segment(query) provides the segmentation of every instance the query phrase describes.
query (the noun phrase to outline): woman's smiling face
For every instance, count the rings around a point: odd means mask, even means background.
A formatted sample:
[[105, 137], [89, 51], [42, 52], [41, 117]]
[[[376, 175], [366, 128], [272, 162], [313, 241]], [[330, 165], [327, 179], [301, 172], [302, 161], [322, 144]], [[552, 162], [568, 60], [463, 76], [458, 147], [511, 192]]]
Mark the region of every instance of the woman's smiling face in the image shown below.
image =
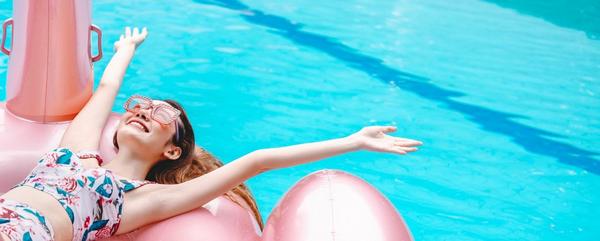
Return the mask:
[[161, 113], [154, 110], [159, 106], [172, 106], [166, 102], [158, 100], [152, 100], [152, 105], [148, 108], [142, 108], [138, 105], [130, 107], [122, 116], [119, 124], [117, 130], [116, 138], [118, 143], [119, 149], [125, 147], [138, 153], [156, 160], [164, 159], [165, 146], [173, 145], [172, 141], [177, 132], [177, 123], [182, 121], [178, 117], [173, 121], [167, 124], [162, 123], [156, 120]]

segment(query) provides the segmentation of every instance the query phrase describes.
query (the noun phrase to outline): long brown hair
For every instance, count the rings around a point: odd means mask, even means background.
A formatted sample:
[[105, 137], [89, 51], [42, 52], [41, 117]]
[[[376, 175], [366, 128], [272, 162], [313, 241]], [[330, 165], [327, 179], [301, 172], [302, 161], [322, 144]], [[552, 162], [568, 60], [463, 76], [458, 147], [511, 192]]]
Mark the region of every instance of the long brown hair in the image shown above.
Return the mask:
[[[223, 166], [223, 163], [206, 150], [200, 147], [195, 145], [194, 133], [191, 124], [185, 111], [181, 105], [177, 101], [171, 100], [163, 100], [175, 108], [181, 111], [180, 118], [182, 122], [178, 125], [180, 136], [178, 139], [174, 133], [171, 141], [183, 150], [180, 156], [177, 160], [162, 160], [153, 166], [147, 175], [145, 179], [163, 184], [176, 184], [184, 182], [203, 175]], [[263, 228], [263, 221], [258, 209], [256, 202], [249, 188], [243, 183], [224, 194], [226, 198], [243, 207], [245, 207], [238, 201], [240, 197], [250, 208], [262, 231]], [[113, 138], [113, 145], [118, 149], [117, 137], [116, 139], [116, 132]]]

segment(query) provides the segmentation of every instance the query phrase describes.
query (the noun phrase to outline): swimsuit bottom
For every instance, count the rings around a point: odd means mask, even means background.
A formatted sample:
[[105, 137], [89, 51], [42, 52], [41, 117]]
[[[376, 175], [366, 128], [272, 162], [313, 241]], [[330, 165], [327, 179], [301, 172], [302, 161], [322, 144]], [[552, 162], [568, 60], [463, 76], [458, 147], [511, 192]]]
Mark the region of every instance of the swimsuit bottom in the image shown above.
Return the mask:
[[11, 200], [0, 198], [0, 233], [7, 235], [12, 241], [22, 240], [25, 241], [52, 241], [54, 235], [53, 230], [48, 220], [37, 211], [28, 205], [27, 204]]

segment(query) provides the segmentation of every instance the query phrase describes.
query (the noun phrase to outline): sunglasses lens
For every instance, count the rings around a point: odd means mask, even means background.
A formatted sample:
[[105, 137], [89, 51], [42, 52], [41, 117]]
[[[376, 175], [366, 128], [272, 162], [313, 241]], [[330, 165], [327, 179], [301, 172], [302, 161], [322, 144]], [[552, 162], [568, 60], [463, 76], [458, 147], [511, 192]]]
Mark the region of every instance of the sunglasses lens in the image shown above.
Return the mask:
[[149, 108], [149, 104], [147, 100], [140, 98], [132, 97], [127, 103], [126, 107], [125, 105], [126, 110], [135, 112], [140, 110], [141, 109], [145, 109]]
[[154, 112], [153, 118], [157, 121], [163, 124], [168, 124], [172, 122], [175, 118], [177, 114], [173, 111], [167, 108], [161, 106], [157, 106]]

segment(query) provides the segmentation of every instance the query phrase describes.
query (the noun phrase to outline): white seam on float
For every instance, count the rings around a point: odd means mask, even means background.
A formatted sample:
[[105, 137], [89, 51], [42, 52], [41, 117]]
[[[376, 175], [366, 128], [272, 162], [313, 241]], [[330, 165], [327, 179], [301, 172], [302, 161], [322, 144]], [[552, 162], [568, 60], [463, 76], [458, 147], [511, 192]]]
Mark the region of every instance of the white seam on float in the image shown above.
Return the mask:
[[331, 178], [330, 173], [326, 173], [329, 190], [329, 199], [331, 215], [331, 236], [333, 241], [337, 240], [336, 239], [335, 235], [336, 233], [335, 227], [334, 212], [334, 202], [333, 204], [334, 199], [333, 195]]

